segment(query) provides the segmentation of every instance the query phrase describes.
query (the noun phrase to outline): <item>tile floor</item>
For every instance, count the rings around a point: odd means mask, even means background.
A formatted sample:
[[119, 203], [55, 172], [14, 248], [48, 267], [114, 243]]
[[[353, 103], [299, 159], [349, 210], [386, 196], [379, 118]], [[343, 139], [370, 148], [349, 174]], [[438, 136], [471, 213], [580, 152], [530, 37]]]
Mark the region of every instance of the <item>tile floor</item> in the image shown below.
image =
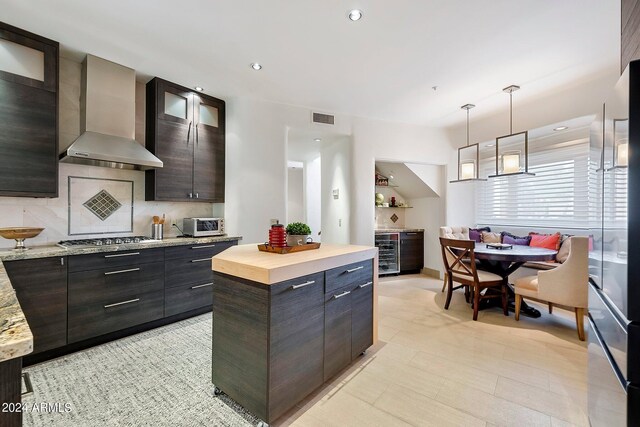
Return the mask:
[[517, 323], [512, 314], [506, 318], [499, 309], [481, 311], [477, 323], [471, 320], [472, 313], [460, 290], [455, 292], [449, 311], [443, 309], [445, 294], [440, 292], [442, 281], [415, 275], [381, 279], [379, 287], [379, 342], [362, 358], [335, 379], [301, 403], [275, 424], [286, 426], [517, 426], [589, 426], [586, 411], [586, 345], [578, 340], [573, 312], [557, 309], [550, 316], [545, 306], [533, 304], [544, 313], [540, 319], [521, 318]]

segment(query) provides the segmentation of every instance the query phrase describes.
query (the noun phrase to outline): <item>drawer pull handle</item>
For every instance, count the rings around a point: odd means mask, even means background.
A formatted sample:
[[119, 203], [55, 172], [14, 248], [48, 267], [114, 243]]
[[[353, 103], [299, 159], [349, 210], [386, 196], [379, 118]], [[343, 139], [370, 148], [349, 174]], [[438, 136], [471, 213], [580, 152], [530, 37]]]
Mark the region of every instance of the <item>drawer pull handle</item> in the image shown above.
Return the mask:
[[207, 261], [211, 261], [211, 258], [206, 258], [202, 259], [199, 259], [191, 260], [192, 263], [202, 262]]
[[216, 245], [214, 244], [210, 245], [207, 245], [191, 247], [191, 249], [195, 249], [210, 248], [216, 247]]
[[134, 253], [117, 254], [111, 255], [106, 255], [103, 257], [108, 258], [113, 258], [118, 257], [131, 256], [138, 255], [141, 253], [137, 252], [132, 252]]
[[105, 309], [108, 308], [123, 305], [132, 303], [140, 301], [139, 297], [135, 299], [129, 300], [121, 302], [110, 304], [104, 306]]
[[362, 269], [365, 267], [363, 266], [359, 266], [351, 269], [347, 269], [346, 271], [347, 273], [351, 273]]
[[300, 284], [296, 285], [292, 285], [291, 288], [293, 290], [305, 287], [315, 283], [315, 281], [307, 281], [307, 282]]
[[199, 285], [193, 286], [192, 285], [191, 289], [196, 289], [204, 287], [211, 286], [213, 285], [213, 282], [209, 283]]
[[369, 286], [373, 284], [374, 283], [370, 281], [364, 284], [360, 285], [359, 284], [359, 288], [364, 288]]
[[133, 269], [118, 270], [120, 271], [105, 272], [104, 275], [113, 275], [118, 274], [131, 272], [140, 271], [140, 268], [131, 268]]
[[337, 295], [334, 295], [333, 298], [336, 299], [340, 298], [347, 295], [351, 293], [351, 291], [346, 291], [342, 293]]
[[408, 232], [405, 234], [410, 235], [415, 235], [418, 233], [414, 232]]

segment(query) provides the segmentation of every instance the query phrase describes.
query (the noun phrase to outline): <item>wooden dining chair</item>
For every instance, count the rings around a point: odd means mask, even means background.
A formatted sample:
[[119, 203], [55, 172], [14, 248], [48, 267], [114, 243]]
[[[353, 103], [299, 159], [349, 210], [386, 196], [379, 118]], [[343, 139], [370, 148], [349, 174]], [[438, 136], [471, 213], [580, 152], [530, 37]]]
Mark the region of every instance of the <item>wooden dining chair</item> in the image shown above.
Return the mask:
[[[507, 288], [506, 280], [496, 274], [477, 269], [474, 251], [475, 247], [475, 241], [469, 240], [459, 240], [440, 237], [440, 241], [443, 260], [446, 269], [448, 281], [447, 294], [446, 300], [444, 308], [448, 309], [451, 301], [453, 290], [465, 287], [471, 292], [473, 303], [473, 320], [477, 321], [480, 300], [490, 298], [501, 298], [504, 315], [508, 317]], [[492, 293], [481, 295], [482, 289], [500, 287], [500, 293], [496, 294]], [[460, 283], [460, 285], [454, 288], [453, 282]], [[464, 259], [469, 259], [469, 263], [463, 262]]]

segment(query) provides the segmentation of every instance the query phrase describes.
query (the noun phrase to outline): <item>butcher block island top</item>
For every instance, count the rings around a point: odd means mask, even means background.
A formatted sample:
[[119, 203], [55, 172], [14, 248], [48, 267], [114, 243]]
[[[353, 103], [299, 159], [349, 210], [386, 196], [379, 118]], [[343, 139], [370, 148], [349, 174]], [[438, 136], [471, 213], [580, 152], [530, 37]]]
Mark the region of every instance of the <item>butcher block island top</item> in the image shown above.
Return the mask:
[[331, 269], [343, 265], [362, 261], [374, 258], [377, 253], [377, 248], [368, 246], [323, 244], [319, 249], [286, 254], [277, 254], [259, 251], [256, 244], [250, 244], [234, 246], [213, 257], [212, 262], [213, 271], [269, 285], [302, 276]]

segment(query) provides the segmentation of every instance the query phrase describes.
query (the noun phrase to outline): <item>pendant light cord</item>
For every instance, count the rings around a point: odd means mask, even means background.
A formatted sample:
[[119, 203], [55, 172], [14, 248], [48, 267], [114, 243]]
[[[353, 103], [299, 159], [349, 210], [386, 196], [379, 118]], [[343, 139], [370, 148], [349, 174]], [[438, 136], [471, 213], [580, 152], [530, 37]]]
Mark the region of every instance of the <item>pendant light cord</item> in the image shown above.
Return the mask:
[[466, 145], [468, 148], [469, 144], [470, 135], [469, 132], [469, 113], [469, 109], [466, 110], [467, 116], [467, 143]]
[[512, 113], [513, 111], [512, 106], [512, 91], [509, 92], [510, 98], [510, 134], [513, 134], [513, 130], [512, 125], [513, 122], [512, 117], [513, 119]]

